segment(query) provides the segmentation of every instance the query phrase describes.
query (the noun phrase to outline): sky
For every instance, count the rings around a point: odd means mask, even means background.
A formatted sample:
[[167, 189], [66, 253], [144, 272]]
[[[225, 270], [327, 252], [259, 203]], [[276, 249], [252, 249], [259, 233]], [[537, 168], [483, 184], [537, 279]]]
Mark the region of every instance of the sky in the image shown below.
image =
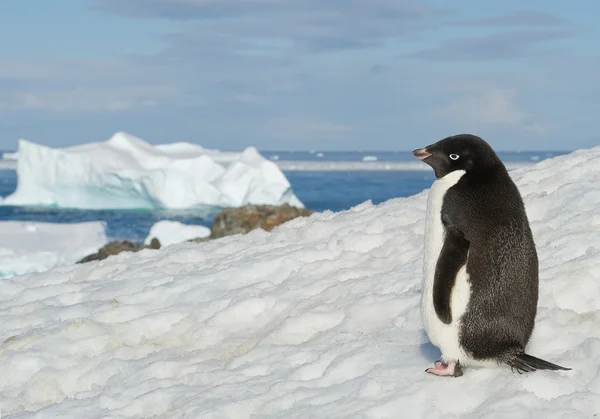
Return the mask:
[[64, 146], [107, 139], [121, 129], [155, 144], [182, 141], [233, 151], [253, 144], [263, 150], [413, 150], [459, 132], [481, 135], [497, 150], [567, 150], [600, 145], [596, 124], [600, 99], [600, 29], [596, 21], [600, 8], [598, 0], [583, 0], [575, 3], [522, 0], [497, 2], [426, 0], [16, 0], [0, 2], [0, 149], [16, 149], [20, 137], [51, 146]]

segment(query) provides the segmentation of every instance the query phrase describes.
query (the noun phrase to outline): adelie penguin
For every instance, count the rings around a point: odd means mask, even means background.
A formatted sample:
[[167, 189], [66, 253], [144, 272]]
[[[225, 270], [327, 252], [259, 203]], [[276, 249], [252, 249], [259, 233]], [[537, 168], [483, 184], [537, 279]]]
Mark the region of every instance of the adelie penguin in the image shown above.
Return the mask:
[[570, 370], [524, 353], [533, 330], [538, 300], [538, 259], [534, 241], [520, 192], [510, 177], [504, 165], [488, 143], [474, 135], [463, 134], [446, 138], [432, 145], [413, 151], [413, 155], [432, 167], [437, 178], [429, 192], [425, 230], [423, 280], [421, 314], [425, 329], [432, 343], [441, 350], [442, 358], [426, 371], [439, 376], [459, 376], [463, 374], [461, 366], [484, 366], [494, 364], [506, 364], [519, 372], [531, 372], [539, 369]]

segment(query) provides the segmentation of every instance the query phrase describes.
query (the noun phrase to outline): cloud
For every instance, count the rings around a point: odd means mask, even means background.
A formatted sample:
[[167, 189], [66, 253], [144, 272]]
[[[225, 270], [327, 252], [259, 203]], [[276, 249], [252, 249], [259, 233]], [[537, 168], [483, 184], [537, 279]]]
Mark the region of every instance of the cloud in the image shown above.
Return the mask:
[[239, 38], [260, 38], [264, 40], [278, 40], [291, 45], [297, 50], [324, 51], [366, 48], [381, 45], [389, 38], [408, 36], [433, 26], [453, 13], [449, 10], [431, 7], [415, 1], [405, 0], [202, 0], [96, 0], [95, 7], [108, 13], [124, 16], [146, 18], [158, 18], [188, 22], [199, 22], [201, 28], [210, 30], [218, 26], [218, 33]]
[[221, 18], [228, 18], [252, 15], [270, 16], [280, 14], [293, 14], [301, 17], [307, 14], [333, 20], [352, 14], [365, 14], [369, 16], [377, 16], [383, 19], [403, 19], [419, 17], [430, 14], [434, 9], [417, 1], [403, 0], [330, 0], [326, 1], [316, 0], [95, 0], [94, 8], [107, 12], [130, 17], [161, 18], [176, 20], [203, 20]]
[[356, 131], [355, 127], [347, 124], [329, 121], [324, 116], [308, 114], [298, 114], [293, 116], [283, 115], [274, 117], [266, 121], [265, 130], [271, 138], [281, 143], [297, 141], [314, 146], [321, 142], [326, 141], [337, 143], [343, 142], [347, 143], [357, 140]]
[[66, 112], [73, 113], [78, 113], [94, 111], [126, 111], [157, 106], [159, 102], [154, 98], [159, 97], [165, 93], [148, 87], [140, 86], [134, 88], [104, 89], [86, 88], [82, 87], [57, 91], [20, 92], [0, 98], [0, 110], [9, 111], [37, 111], [42, 110], [62, 113]]
[[544, 12], [532, 10], [517, 10], [501, 16], [468, 20], [456, 22], [456, 25], [465, 26], [482, 26], [486, 27], [491, 26], [524, 26], [529, 27], [558, 26], [562, 26], [566, 25], [566, 20], [552, 14]]
[[500, 127], [505, 128], [510, 127], [538, 135], [550, 134], [555, 129], [551, 124], [535, 120], [535, 116], [519, 107], [517, 103], [517, 94], [515, 90], [495, 87], [483, 87], [467, 93], [463, 93], [460, 97], [453, 100], [448, 104], [432, 112], [432, 117], [446, 121], [466, 131], [488, 130], [492, 127]]
[[552, 124], [546, 123], [532, 123], [530, 124], [525, 126], [525, 129], [532, 132], [533, 133], [539, 135], [543, 135], [548, 134], [554, 131], [556, 127]]
[[[367, 140], [375, 147], [401, 149], [420, 138], [442, 138], [458, 128], [501, 130], [516, 144], [526, 135], [551, 136], [558, 130], [566, 131], [575, 116], [584, 124], [591, 118], [598, 84], [597, 62], [572, 59], [585, 50], [577, 47], [568, 26], [542, 12], [522, 11], [467, 21], [459, 12], [435, 7], [436, 2], [392, 0], [95, 0], [95, 8], [111, 15], [145, 20], [152, 29], [155, 19], [168, 20], [171, 32], [159, 38], [160, 51], [147, 55], [131, 55], [105, 59], [0, 59], [0, 125], [15, 127], [7, 136], [27, 136], [34, 128], [32, 114], [64, 129], [103, 132], [125, 129], [146, 138], [197, 140], [208, 147], [235, 148], [254, 143], [263, 148], [300, 148], [309, 143], [320, 148], [362, 148]], [[582, 98], [590, 97], [585, 110], [563, 117], [566, 107], [581, 107]], [[54, 135], [41, 129], [34, 135]], [[564, 126], [556, 126], [557, 119], [564, 120]], [[462, 38], [456, 39], [458, 24]]]
[[20, 59], [22, 60], [0, 60], [0, 84], [2, 91], [0, 98], [0, 111], [31, 111], [72, 112], [76, 113], [104, 111], [123, 111], [172, 104], [184, 100], [185, 92], [181, 87], [167, 79], [163, 79], [164, 69], [157, 65], [151, 70], [143, 71], [137, 62], [125, 60], [77, 60], [57, 61]]
[[289, 2], [282, 0], [96, 0], [94, 5], [95, 9], [127, 17], [158, 18], [187, 21], [192, 20], [202, 20], [218, 18], [236, 17], [250, 13], [262, 13], [286, 7], [286, 3], [298, 3], [293, 1]]
[[419, 51], [410, 55], [413, 57], [430, 60], [452, 61], [467, 60], [498, 60], [530, 56], [538, 51], [537, 48], [543, 43], [562, 40], [572, 36], [572, 32], [565, 30], [547, 30], [543, 31], [516, 31], [497, 33], [489, 35], [472, 37], [450, 40], [436, 47]]
[[351, 126], [339, 124], [334, 124], [330, 123], [328, 124], [324, 124], [318, 125], [311, 127], [311, 131], [316, 133], [329, 134], [336, 134], [352, 132], [354, 130]]
[[527, 117], [526, 113], [517, 109], [515, 103], [516, 92], [510, 90], [495, 88], [486, 88], [459, 98], [437, 111], [439, 115], [449, 120], [456, 121], [460, 123], [473, 124], [516, 124], [522, 122]]

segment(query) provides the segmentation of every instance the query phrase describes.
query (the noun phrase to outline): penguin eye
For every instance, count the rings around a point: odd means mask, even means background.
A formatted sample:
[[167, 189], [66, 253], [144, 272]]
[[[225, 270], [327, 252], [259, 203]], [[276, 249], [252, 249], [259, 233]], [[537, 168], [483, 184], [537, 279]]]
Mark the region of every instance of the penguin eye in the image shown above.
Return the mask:
[[459, 159], [460, 156], [457, 154], [451, 154], [449, 155], [450, 159], [455, 160]]

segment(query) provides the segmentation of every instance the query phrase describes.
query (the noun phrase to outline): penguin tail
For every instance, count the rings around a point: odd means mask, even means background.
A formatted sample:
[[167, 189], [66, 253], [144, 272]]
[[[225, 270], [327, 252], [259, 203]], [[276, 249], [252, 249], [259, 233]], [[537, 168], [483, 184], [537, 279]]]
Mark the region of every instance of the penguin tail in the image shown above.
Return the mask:
[[521, 352], [514, 355], [511, 359], [506, 362], [511, 368], [511, 369], [515, 370], [521, 374], [523, 372], [532, 372], [538, 370], [571, 370], [571, 368], [563, 367]]

